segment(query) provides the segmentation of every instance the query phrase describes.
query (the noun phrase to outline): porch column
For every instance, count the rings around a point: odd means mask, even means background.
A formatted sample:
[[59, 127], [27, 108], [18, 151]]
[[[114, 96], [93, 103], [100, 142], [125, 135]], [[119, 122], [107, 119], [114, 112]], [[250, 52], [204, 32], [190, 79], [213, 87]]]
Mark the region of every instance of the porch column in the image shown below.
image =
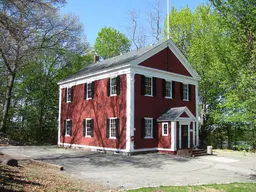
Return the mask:
[[197, 145], [196, 144], [196, 137], [195, 134], [196, 136], [195, 129], [195, 122], [192, 122], [193, 132], [193, 146]]
[[190, 122], [188, 125], [188, 148], [190, 148]]
[[181, 123], [179, 121], [179, 149], [181, 149]]
[[134, 136], [134, 73], [131, 73], [131, 72], [127, 74], [127, 104], [126, 111], [127, 115], [126, 126], [126, 152], [133, 152], [134, 150], [134, 141], [130, 140], [132, 139], [130, 138]]
[[171, 122], [171, 151], [176, 151], [177, 149], [177, 145], [176, 147], [177, 140], [176, 142], [177, 138], [176, 134], [177, 136], [176, 131], [176, 122]]

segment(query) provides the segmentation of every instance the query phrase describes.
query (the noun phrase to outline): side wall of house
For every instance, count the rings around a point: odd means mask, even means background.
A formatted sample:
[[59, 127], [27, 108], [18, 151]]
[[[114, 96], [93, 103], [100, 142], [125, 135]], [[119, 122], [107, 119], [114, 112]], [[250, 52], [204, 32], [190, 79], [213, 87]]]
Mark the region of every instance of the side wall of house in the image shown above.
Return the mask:
[[[73, 86], [73, 98], [71, 103], [65, 103], [65, 89], [61, 89], [61, 116], [60, 120], [61, 124], [60, 139], [60, 144], [63, 143], [83, 145], [110, 148], [125, 149], [126, 143], [126, 94], [127, 86], [126, 75], [120, 75], [120, 96], [107, 96], [107, 79], [105, 79], [94, 81], [94, 99], [84, 100], [84, 84]], [[120, 120], [120, 137], [117, 139], [111, 139], [106, 137], [107, 121], [109, 117], [118, 117]], [[83, 130], [84, 129], [83, 122], [85, 118], [92, 118], [94, 122], [94, 132], [93, 137], [83, 137]], [[64, 136], [64, 119], [72, 119], [72, 136]]]

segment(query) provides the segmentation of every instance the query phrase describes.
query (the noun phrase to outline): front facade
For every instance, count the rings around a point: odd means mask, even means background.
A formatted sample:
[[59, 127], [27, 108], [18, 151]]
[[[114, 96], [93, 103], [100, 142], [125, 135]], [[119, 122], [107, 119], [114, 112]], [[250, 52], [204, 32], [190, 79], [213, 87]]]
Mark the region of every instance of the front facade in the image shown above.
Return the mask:
[[157, 151], [175, 154], [181, 149], [189, 149], [198, 144], [198, 133], [197, 110], [198, 81], [200, 78], [171, 40], [168, 40], [140, 51], [128, 53], [127, 55], [119, 56], [105, 61], [90, 65], [76, 74], [60, 82], [59, 115], [59, 125], [58, 144], [67, 146], [84, 147], [94, 149], [109, 150], [129, 153], [147, 151]]

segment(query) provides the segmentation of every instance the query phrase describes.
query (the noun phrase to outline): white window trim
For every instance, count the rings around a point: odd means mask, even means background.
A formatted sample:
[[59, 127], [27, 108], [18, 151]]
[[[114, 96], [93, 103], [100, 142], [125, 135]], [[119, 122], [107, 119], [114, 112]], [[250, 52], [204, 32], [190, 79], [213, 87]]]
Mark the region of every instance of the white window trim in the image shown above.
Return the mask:
[[[116, 135], [115, 137], [111, 137], [111, 121], [109, 121], [109, 139], [116, 139]], [[117, 119], [117, 117], [110, 117], [109, 120], [113, 120]], [[116, 128], [117, 128], [117, 127], [116, 126]]]
[[[153, 127], [154, 129], [153, 122], [153, 118], [149, 117], [144, 117], [144, 120], [151, 120], [152, 124], [151, 122], [152, 127], [151, 132], [151, 136], [144, 136], [144, 139], [153, 139]], [[144, 132], [146, 128], [146, 127], [144, 127]], [[143, 125], [145, 126], [145, 124]]]
[[184, 86], [187, 86], [187, 99], [184, 99], [184, 92], [183, 95], [183, 101], [189, 101], [189, 85], [187, 84], [183, 84], [183, 93], [184, 91]]
[[[162, 136], [168, 136], [168, 131], [169, 133], [168, 128], [169, 130], [168, 123], [169, 122], [163, 122], [162, 125]], [[164, 134], [164, 125], [167, 125], [167, 134]]]
[[[71, 137], [70, 136], [70, 134], [67, 134], [67, 121], [71, 121], [71, 119], [65, 119], [65, 136]], [[71, 129], [72, 131], [72, 128]]]
[[85, 137], [91, 137], [91, 135], [87, 135], [87, 120], [92, 120], [92, 118], [85, 118], [85, 128], [84, 126], [85, 132]]
[[[73, 88], [71, 87], [67, 87], [66, 90], [66, 103], [71, 103], [72, 101], [73, 100], [68, 100], [68, 90]], [[72, 91], [71, 89], [71, 92], [73, 95]], [[72, 94], [71, 97], [72, 99]]]
[[[153, 97], [153, 77], [147, 76], [144, 77], [146, 78], [150, 78], [151, 80], [151, 94], [146, 94], [146, 92], [144, 96]], [[145, 85], [143, 86], [146, 86], [146, 82]], [[144, 89], [145, 89], [145, 88], [144, 87]]]
[[[110, 96], [117, 96], [117, 92], [116, 94], [112, 94], [112, 79], [114, 79], [118, 77], [116, 76], [114, 77], [110, 77], [110, 86], [109, 84], [110, 88], [109, 86], [110, 92]], [[117, 86], [117, 85], [116, 84], [116, 86]]]
[[88, 96], [88, 84], [92, 84], [92, 82], [88, 82], [86, 88], [86, 100], [89, 100], [93, 98], [89, 97]]
[[172, 90], [173, 89], [172, 84], [172, 80], [166, 80], [166, 82], [170, 82], [171, 89], [170, 90], [170, 95], [172, 96], [168, 97], [170, 96], [165, 96], [166, 99], [173, 99]]

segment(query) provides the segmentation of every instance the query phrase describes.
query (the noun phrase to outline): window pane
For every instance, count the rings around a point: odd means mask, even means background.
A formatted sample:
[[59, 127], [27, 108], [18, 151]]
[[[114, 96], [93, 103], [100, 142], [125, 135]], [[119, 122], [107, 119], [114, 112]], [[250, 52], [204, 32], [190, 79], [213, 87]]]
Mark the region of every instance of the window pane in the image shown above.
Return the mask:
[[170, 81], [166, 81], [166, 85], [165, 90], [166, 88], [166, 94], [165, 92], [166, 96], [167, 97], [172, 97], [172, 85]]
[[112, 95], [117, 94], [117, 78], [114, 78], [110, 79], [110, 89], [111, 93], [110, 94]]
[[116, 119], [110, 119], [110, 137], [116, 137]]
[[145, 119], [145, 137], [152, 137], [152, 130], [153, 128], [152, 119]]
[[185, 84], [183, 86], [183, 98], [184, 100], [188, 100], [188, 86], [189, 85]]
[[87, 98], [92, 98], [92, 83], [88, 83], [87, 86]]
[[164, 135], [167, 135], [168, 133], [168, 124], [164, 124]]
[[72, 95], [72, 88], [67, 88], [67, 101], [71, 101]]
[[86, 120], [86, 136], [91, 136], [91, 120]]
[[152, 95], [152, 78], [150, 77], [145, 77], [145, 94], [148, 95]]
[[70, 135], [71, 131], [71, 121], [69, 120], [67, 121], [66, 122], [66, 135]]

